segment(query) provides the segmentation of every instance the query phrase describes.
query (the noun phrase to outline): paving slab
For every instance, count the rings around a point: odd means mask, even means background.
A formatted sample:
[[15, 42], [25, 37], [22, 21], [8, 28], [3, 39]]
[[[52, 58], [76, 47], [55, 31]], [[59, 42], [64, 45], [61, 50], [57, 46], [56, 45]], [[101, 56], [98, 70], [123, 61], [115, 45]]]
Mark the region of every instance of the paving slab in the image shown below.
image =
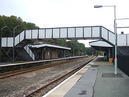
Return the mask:
[[84, 74], [76, 84], [66, 93], [64, 97], [129, 97], [129, 77], [119, 69], [118, 70], [118, 75], [115, 75], [114, 72], [114, 67], [113, 63], [111, 63], [101, 60], [97, 59], [92, 62], [91, 61], [91, 66], [88, 71], [84, 73]]
[[93, 67], [91, 67], [87, 70], [89, 71], [86, 71], [86, 72], [74, 86], [68, 91], [64, 97], [92, 97], [93, 95], [93, 89], [95, 82], [97, 74], [97, 68]]
[[88, 69], [88, 68], [91, 66], [87, 65], [85, 66], [77, 72], [67, 79], [65, 80], [60, 84], [53, 89], [43, 96], [44, 97], [64, 97], [64, 96], [76, 83], [81, 77]]
[[[118, 76], [114, 76], [114, 65], [107, 65], [105, 66], [99, 66], [98, 68], [98, 72], [96, 81], [94, 89], [94, 96], [92, 97], [129, 97], [129, 77], [120, 70], [118, 68]], [[102, 75], [106, 74], [106, 76], [104, 76]]]

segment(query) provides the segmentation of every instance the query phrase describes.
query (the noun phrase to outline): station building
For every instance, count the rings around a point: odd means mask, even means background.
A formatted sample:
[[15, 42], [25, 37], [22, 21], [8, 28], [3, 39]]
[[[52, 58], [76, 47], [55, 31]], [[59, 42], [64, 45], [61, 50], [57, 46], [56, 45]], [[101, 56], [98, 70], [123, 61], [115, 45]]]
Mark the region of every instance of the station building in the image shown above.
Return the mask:
[[44, 43], [40, 44], [29, 45], [30, 50], [31, 49], [35, 56], [35, 60], [42, 60], [53, 59], [60, 58], [68, 56], [69, 55], [66, 55], [65, 51], [69, 51], [72, 49], [67, 47], [55, 45], [49, 44], [42, 44]]
[[[104, 51], [105, 51], [105, 55], [107, 58], [105, 59], [115, 59], [114, 55], [115, 47], [116, 43], [117, 45], [117, 53], [118, 67], [122, 70], [127, 74], [129, 75], [129, 38], [129, 34], [117, 34], [117, 40], [116, 38], [116, 34], [113, 32], [102, 26], [77, 26], [75, 27], [64, 27], [46, 28], [35, 29], [25, 30], [23, 31], [15, 37], [2, 37], [0, 42], [2, 50], [1, 50], [4, 56], [5, 55], [8, 57], [13, 56], [13, 60], [14, 59], [15, 59], [14, 57], [19, 57], [23, 60], [32, 60], [45, 58], [44, 56], [50, 55], [51, 56], [46, 58], [52, 58], [52, 53], [48, 52], [45, 53], [47, 54], [43, 56], [44, 52], [44, 50], [41, 50], [41, 52], [35, 56], [34, 52], [33, 54], [35, 48], [31, 48], [28, 46], [31, 40], [39, 40], [58, 39], [85, 39], [83, 40], [90, 39], [96, 39], [97, 41], [91, 43], [91, 46], [99, 50]], [[40, 50], [42, 48], [41, 46]], [[33, 49], [33, 51], [30, 50]], [[8, 52], [12, 52], [10, 53]], [[13, 55], [12, 53], [13, 52]], [[56, 56], [57, 58], [57, 55]]]

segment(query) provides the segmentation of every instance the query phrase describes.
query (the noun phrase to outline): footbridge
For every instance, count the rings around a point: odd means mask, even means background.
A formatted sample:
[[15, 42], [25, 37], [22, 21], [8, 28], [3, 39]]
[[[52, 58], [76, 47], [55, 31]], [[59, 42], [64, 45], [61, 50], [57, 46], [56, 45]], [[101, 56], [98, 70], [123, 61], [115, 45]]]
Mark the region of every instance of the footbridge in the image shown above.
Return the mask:
[[[80, 26], [78, 27], [64, 27], [48, 28], [42, 28], [38, 29], [26, 30], [23, 31], [15, 37], [2, 37], [1, 40], [1, 47], [4, 48], [11, 48], [15, 46], [16, 47], [21, 47], [25, 49], [28, 54], [29, 52], [29, 54], [32, 58], [34, 61], [34, 55], [31, 51], [27, 45], [28, 45], [27, 39], [28, 40], [32, 40], [43, 39], [41, 40], [50, 39], [96, 39], [100, 40], [101, 46], [102, 46], [106, 43], [111, 45], [113, 47], [115, 44], [115, 34], [113, 32], [102, 26]], [[117, 37], [117, 45], [120, 46], [129, 46], [129, 34], [118, 34]], [[97, 45], [99, 46], [99, 42]], [[92, 45], [94, 45], [93, 43]], [[102, 41], [104, 42], [101, 42]]]
[[[25, 40], [40, 39], [99, 39], [103, 37], [104, 38], [107, 40], [111, 40], [110, 41], [113, 45], [114, 43], [114, 38], [113, 34], [112, 32], [108, 32], [108, 31], [109, 30], [104, 29], [103, 27], [95, 26], [91, 27], [91, 26], [89, 27], [66, 27], [50, 28], [45, 28], [37, 29], [29, 30], [25, 30], [15, 37], [16, 38], [10, 37], [6, 37], [2, 38], [2, 41], [1, 46], [4, 47], [13, 47], [13, 45], [18, 46], [21, 42]], [[112, 35], [109, 35], [110, 36], [113, 36], [110, 39], [108, 37], [108, 34], [108, 33], [112, 34]], [[107, 34], [107, 35], [104, 35], [105, 32], [100, 30], [105, 30]]]
[[[3, 37], [1, 40], [1, 47], [10, 47], [17, 46], [25, 40], [40, 39], [101, 39], [113, 45], [115, 44], [115, 34], [111, 31], [105, 28], [106, 27], [98, 26], [82, 26], [80, 27], [65, 27], [49, 28], [45, 28], [29, 30], [25, 30], [23, 31], [15, 37], [14, 38], [12, 37]], [[127, 34], [118, 34], [117, 38], [117, 42], [118, 46], [129, 46], [129, 35]]]

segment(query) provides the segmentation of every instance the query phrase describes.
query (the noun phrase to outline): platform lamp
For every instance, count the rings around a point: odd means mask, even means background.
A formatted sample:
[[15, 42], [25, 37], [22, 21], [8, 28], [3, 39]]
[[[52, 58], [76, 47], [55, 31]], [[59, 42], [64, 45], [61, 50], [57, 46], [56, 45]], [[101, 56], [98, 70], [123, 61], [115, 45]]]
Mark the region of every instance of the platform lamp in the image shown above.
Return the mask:
[[4, 29], [9, 27], [7, 26], [5, 26], [1, 28], [0, 31], [1, 31], [0, 36], [0, 59], [1, 59], [2, 47], [2, 34]]
[[13, 63], [15, 60], [15, 33], [16, 29], [21, 25], [18, 25], [14, 27], [13, 30]]
[[114, 57], [115, 65], [115, 69], [114, 73], [116, 76], [117, 72], [117, 28], [116, 24], [117, 26], [116, 21], [116, 6], [114, 5], [95, 5], [94, 8], [101, 8], [106, 7], [110, 7], [114, 8], [114, 26], [115, 40], [115, 59]]
[[1, 40], [0, 41], [2, 41], [2, 34], [4, 29], [8, 27], [6, 26], [2, 27], [1, 30], [0, 36]]

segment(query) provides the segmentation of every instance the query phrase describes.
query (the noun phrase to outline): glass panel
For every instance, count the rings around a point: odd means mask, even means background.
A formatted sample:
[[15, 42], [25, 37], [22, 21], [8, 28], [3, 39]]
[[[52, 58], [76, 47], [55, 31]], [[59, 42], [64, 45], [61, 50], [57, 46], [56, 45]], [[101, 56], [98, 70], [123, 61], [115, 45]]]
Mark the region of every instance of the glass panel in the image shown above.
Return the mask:
[[20, 32], [20, 43], [23, 39], [24, 41], [24, 30], [21, 34]]
[[127, 46], [129, 46], [129, 34], [127, 34]]
[[68, 38], [72, 38], [75, 37], [75, 28], [68, 28]]
[[78, 38], [83, 37], [83, 28], [76, 28], [76, 37]]
[[13, 47], [13, 38], [8, 38], [8, 47]]
[[60, 38], [67, 38], [67, 28], [61, 28], [60, 31]]
[[52, 29], [46, 29], [46, 37], [44, 38], [52, 38]]
[[104, 28], [102, 28], [102, 37], [107, 40], [108, 40], [108, 30]]
[[92, 27], [92, 37], [100, 37], [100, 27]]
[[123, 34], [124, 35], [120, 34], [118, 35], [117, 36], [117, 42], [118, 46], [126, 46], [126, 36], [127, 35]]
[[26, 39], [31, 39], [31, 30], [26, 30], [25, 34], [26, 32]]
[[84, 36], [85, 38], [90, 37], [91, 37], [91, 27], [85, 27], [84, 30]]
[[53, 29], [53, 38], [59, 38], [59, 29], [55, 28], [57, 29]]
[[2, 38], [2, 47], [6, 47], [6, 42], [7, 38]]
[[45, 37], [45, 29], [39, 29], [39, 37], [40, 39]]
[[114, 44], [115, 44], [115, 34], [109, 31], [109, 41]]
[[16, 46], [19, 42], [19, 36], [18, 34], [15, 38], [15, 44]]
[[37, 39], [38, 37], [38, 30], [36, 29], [37, 30], [32, 30], [32, 39]]

